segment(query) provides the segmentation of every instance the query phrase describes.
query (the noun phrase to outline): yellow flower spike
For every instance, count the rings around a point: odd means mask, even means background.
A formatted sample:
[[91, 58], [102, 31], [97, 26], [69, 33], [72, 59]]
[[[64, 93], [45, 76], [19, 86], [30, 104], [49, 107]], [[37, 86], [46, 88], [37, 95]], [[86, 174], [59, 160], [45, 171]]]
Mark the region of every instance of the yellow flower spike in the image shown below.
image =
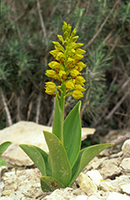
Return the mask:
[[[63, 100], [64, 97], [71, 95], [76, 99], [83, 97], [83, 96], [82, 92], [86, 90], [83, 88], [85, 80], [81, 75], [80, 77], [82, 69], [87, 66], [82, 62], [80, 60], [85, 56], [83, 55], [86, 51], [80, 48], [84, 44], [80, 43], [76, 43], [76, 42], [79, 37], [74, 35], [76, 34], [76, 29], [74, 29], [71, 33], [71, 26], [65, 22], [62, 28], [63, 33], [63, 37], [62, 35], [57, 35], [58, 38], [62, 44], [62, 45], [58, 42], [54, 41], [52, 42], [54, 45], [55, 49], [49, 52], [53, 55], [55, 61], [51, 61], [48, 65], [53, 70], [47, 70], [46, 73], [47, 76], [58, 81], [59, 81], [59, 86], [56, 86], [55, 93], [55, 95], [57, 95]], [[46, 88], [46, 92], [51, 93], [51, 91], [50, 90]], [[56, 91], [60, 89], [60, 94]]]
[[84, 88], [80, 85], [76, 85], [75, 88], [75, 90], [83, 91], [87, 90]]
[[56, 88], [56, 87], [55, 83], [51, 82], [47, 82], [46, 81], [45, 86], [46, 91], [45, 92], [50, 95], [53, 95]]
[[69, 80], [69, 82], [68, 80], [65, 84], [67, 89], [70, 90], [74, 89], [74, 83], [73, 82]]
[[83, 93], [82, 92], [78, 90], [74, 90], [72, 94], [72, 95], [75, 99], [79, 99], [83, 97]]
[[73, 68], [70, 72], [70, 73], [72, 77], [76, 77], [77, 75], [81, 74], [78, 70], [74, 69]]
[[84, 78], [81, 76], [77, 76], [75, 79], [75, 84], [79, 84], [83, 86], [84, 84], [82, 83], [86, 82]]

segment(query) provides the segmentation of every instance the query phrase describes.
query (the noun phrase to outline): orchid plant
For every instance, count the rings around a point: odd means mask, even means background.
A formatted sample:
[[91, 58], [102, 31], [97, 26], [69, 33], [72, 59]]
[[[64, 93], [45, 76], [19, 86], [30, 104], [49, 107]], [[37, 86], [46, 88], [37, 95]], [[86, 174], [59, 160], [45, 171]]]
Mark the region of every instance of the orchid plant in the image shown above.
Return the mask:
[[81, 76], [81, 70], [87, 66], [80, 60], [84, 57], [85, 51], [80, 48], [84, 44], [75, 42], [78, 40], [78, 36], [75, 36], [76, 30], [71, 31], [71, 26], [65, 22], [62, 28], [63, 32], [63, 35], [58, 35], [59, 42], [54, 41], [53, 43], [56, 48], [49, 53], [55, 58], [49, 64], [50, 69], [46, 71], [46, 75], [51, 78], [52, 81], [45, 82], [45, 91], [46, 93], [55, 97], [55, 110], [52, 129], [52, 133], [45, 131], [43, 131], [45, 139], [49, 149], [49, 153], [47, 153], [43, 150], [33, 145], [20, 144], [20, 146], [24, 151], [32, 160], [41, 172], [42, 176], [40, 179], [41, 183], [41, 187], [44, 192], [48, 191], [52, 191], [58, 188], [64, 188], [72, 184], [80, 173], [91, 160], [103, 150], [112, 145], [111, 143], [94, 145], [85, 148], [80, 151], [81, 145], [81, 127], [80, 114], [81, 100], [75, 106], [64, 120], [64, 112], [65, 98], [71, 95], [76, 99], [80, 99], [83, 95], [85, 79]]

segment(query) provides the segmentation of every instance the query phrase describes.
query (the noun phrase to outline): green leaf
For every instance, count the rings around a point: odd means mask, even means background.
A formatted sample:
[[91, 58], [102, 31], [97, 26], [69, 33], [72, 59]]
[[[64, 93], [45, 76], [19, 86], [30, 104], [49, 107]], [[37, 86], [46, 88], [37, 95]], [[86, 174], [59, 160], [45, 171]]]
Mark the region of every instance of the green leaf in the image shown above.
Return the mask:
[[0, 145], [0, 157], [6, 149], [13, 143], [9, 141], [7, 141], [3, 143]]
[[35, 164], [38, 168], [44, 177], [45, 176], [47, 175], [45, 162], [47, 162], [48, 154], [41, 149], [33, 145], [20, 144], [19, 146], [23, 149], [23, 150], [30, 158]]
[[63, 133], [63, 120], [64, 114], [61, 109], [59, 103], [58, 98], [56, 95], [55, 104], [55, 110], [53, 122], [52, 133], [55, 135], [62, 141]]
[[63, 184], [54, 178], [49, 176], [42, 176], [40, 179], [42, 191], [44, 192], [53, 191], [56, 189], [63, 188], [65, 187]]
[[66, 150], [70, 164], [73, 166], [78, 156], [80, 150], [81, 142], [81, 128], [80, 113], [81, 101], [79, 101], [75, 107], [72, 110], [66, 118], [64, 122], [63, 129], [63, 140], [64, 146]]
[[68, 186], [69, 183], [71, 178], [72, 173], [69, 161], [65, 150], [62, 143], [58, 138], [57, 136], [56, 136], [52, 133], [46, 131], [42, 131], [44, 132], [44, 134], [49, 150], [49, 161], [51, 165], [52, 171], [52, 176], [64, 185], [65, 187]]
[[79, 154], [78, 158], [72, 170], [72, 177], [71, 184], [73, 183], [79, 174], [92, 159], [96, 156], [102, 151], [107, 148], [113, 145], [115, 143], [106, 143], [104, 144], [100, 144], [87, 147], [81, 150]]
[[5, 160], [1, 158], [0, 159], [0, 166], [6, 166], [7, 165]]
[[44, 159], [46, 168], [46, 172], [48, 176], [51, 176], [52, 175], [50, 165], [49, 167], [48, 159], [49, 157], [47, 153], [38, 147], [36, 145], [35, 148], [36, 149], [40, 152], [38, 153], [42, 153], [41, 154]]

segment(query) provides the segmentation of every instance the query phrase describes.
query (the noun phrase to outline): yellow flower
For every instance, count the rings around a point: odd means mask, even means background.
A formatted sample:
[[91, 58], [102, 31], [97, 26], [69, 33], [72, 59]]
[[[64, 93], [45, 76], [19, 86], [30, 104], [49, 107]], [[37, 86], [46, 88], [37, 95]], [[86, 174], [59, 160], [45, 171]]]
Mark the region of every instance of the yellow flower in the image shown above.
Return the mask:
[[82, 71], [83, 68], [87, 66], [84, 64], [84, 63], [80, 61], [80, 62], [77, 63], [75, 67], [75, 69], [76, 69], [80, 71]]
[[82, 76], [77, 76], [75, 79], [75, 83], [78, 84], [79, 84], [83, 86], [85, 84], [82, 84], [86, 81], [85, 80]]
[[72, 95], [75, 99], [79, 99], [83, 97], [83, 93], [82, 92], [78, 90], [74, 90], [72, 94]]
[[72, 90], [74, 87], [74, 86], [73, 82], [69, 80], [70, 81], [68, 81], [65, 83], [66, 87], [68, 90]]
[[55, 79], [56, 77], [56, 72], [53, 70], [46, 70], [46, 71], [45, 75], [51, 78]]
[[46, 91], [45, 92], [50, 95], [53, 95], [56, 88], [56, 85], [52, 82], [47, 82], [46, 81], [45, 86]]
[[54, 58], [56, 58], [56, 57], [59, 52], [58, 50], [52, 50], [48, 52], [53, 55]]
[[74, 59], [81, 60], [84, 56], [80, 54], [75, 54]]
[[58, 42], [53, 41], [52, 43], [55, 45], [56, 50], [64, 52], [64, 49], [62, 45]]
[[72, 77], [76, 77], [77, 75], [81, 74], [78, 70], [74, 69], [73, 68], [70, 72], [70, 73]]
[[75, 88], [75, 90], [83, 91], [87, 90], [84, 88], [80, 85], [76, 85]]
[[59, 73], [60, 78], [65, 78], [66, 76], [66, 72], [64, 70], [60, 70]]
[[48, 64], [50, 68], [55, 69], [63, 69], [63, 65], [61, 64], [56, 61], [53, 61]]
[[64, 53], [60, 52], [57, 54], [56, 61], [57, 59], [60, 63], [64, 63], [65, 59], [65, 57]]
[[73, 44], [75, 49], [76, 49], [84, 45], [83, 43], [75, 43]]
[[64, 40], [62, 36], [62, 35], [57, 35], [58, 39], [62, 42], [62, 45]]
[[67, 64], [70, 70], [71, 69], [74, 67], [75, 61], [74, 59], [69, 57], [67, 61]]
[[76, 54], [85, 54], [87, 52], [84, 50], [79, 48], [76, 50]]
[[71, 41], [74, 42], [76, 42], [78, 40], [79, 36], [74, 36], [76, 37], [73, 37]]

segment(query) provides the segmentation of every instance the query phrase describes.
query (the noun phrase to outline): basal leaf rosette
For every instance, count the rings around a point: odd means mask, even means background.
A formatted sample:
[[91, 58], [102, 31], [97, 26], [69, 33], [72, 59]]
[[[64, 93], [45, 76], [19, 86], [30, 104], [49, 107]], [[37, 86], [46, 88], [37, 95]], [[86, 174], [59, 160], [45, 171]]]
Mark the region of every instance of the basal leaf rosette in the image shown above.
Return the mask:
[[59, 38], [60, 42], [53, 41], [53, 42], [55, 49], [49, 52], [54, 58], [54, 60], [49, 63], [49, 67], [52, 69], [46, 70], [46, 75], [52, 79], [57, 81], [57, 85], [53, 82], [46, 82], [45, 88], [47, 94], [55, 96], [58, 95], [58, 96], [63, 92], [65, 97], [71, 95], [76, 99], [80, 99], [83, 95], [83, 91], [87, 90], [83, 87], [84, 85], [85, 80], [81, 75], [81, 71], [87, 66], [80, 60], [84, 57], [83, 53], [87, 52], [80, 48], [84, 44], [75, 42], [78, 40], [78, 36], [75, 36], [76, 32], [75, 28], [72, 32], [71, 30], [71, 26], [64, 22], [64, 24], [62, 28], [63, 33], [63, 37], [62, 35], [58, 35], [58, 40]]

